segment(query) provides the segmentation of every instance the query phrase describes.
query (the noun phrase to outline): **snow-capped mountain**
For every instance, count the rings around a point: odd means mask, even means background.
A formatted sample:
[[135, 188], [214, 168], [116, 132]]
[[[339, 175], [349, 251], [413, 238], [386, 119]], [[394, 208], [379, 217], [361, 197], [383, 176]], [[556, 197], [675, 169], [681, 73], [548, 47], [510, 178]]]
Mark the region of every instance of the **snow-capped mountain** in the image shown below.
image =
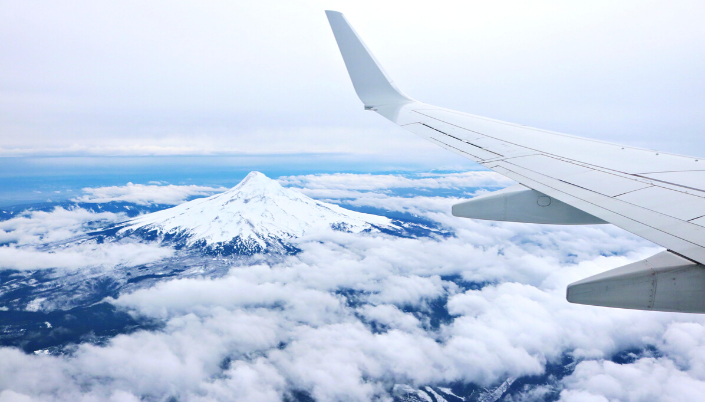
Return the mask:
[[231, 190], [210, 197], [193, 200], [174, 207], [138, 217], [122, 224], [116, 232], [116, 236], [137, 235], [148, 240], [160, 240], [188, 247], [197, 246], [219, 254], [251, 254], [263, 252], [289, 252], [295, 250], [286, 241], [315, 231], [331, 229], [356, 233], [365, 231], [394, 230], [399, 228], [389, 218], [351, 211], [336, 205], [314, 200], [293, 189], [283, 187], [276, 181], [259, 172], [252, 172]]

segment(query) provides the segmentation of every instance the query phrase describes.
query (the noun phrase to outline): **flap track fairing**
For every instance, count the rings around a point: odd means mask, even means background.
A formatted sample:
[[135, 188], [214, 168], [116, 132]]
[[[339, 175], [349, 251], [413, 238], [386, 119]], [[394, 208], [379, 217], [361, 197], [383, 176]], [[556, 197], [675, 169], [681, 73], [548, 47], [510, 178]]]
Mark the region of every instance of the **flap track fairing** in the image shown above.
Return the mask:
[[603, 224], [607, 222], [572, 206], [542, 193], [519, 184], [504, 189], [476, 197], [468, 201], [454, 205], [451, 212], [455, 216], [476, 219], [527, 223], [573, 225]]

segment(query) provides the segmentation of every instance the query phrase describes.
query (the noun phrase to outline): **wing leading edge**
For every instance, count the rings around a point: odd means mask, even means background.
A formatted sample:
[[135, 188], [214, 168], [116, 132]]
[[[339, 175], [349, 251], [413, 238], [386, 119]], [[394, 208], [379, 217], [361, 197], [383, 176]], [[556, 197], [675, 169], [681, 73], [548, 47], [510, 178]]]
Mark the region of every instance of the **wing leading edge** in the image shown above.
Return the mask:
[[[472, 218], [542, 223], [577, 224], [611, 223], [669, 249], [665, 252], [636, 264], [642, 271], [625, 275], [623, 267], [571, 284], [567, 295], [568, 301], [584, 304], [649, 310], [705, 313], [704, 291], [693, 291], [692, 283], [705, 283], [705, 161], [696, 158], [619, 145], [528, 127], [432, 106], [413, 100], [398, 89], [342, 14], [334, 11], [326, 11], [329, 21], [355, 89], [367, 110], [372, 110], [417, 135], [518, 182], [521, 186], [489, 198], [474, 199], [456, 206], [453, 214]], [[658, 292], [656, 277], [671, 278], [670, 282], [663, 280]], [[650, 286], [635, 286], [649, 278], [653, 278]], [[504, 204], [493, 208], [492, 199]], [[664, 291], [665, 282], [671, 286], [670, 291]]]

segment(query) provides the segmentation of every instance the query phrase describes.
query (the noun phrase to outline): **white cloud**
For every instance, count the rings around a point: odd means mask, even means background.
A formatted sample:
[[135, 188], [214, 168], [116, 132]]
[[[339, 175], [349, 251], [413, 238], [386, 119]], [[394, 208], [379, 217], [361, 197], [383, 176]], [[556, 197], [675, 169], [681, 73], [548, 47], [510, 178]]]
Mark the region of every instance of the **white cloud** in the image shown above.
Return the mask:
[[389, 174], [353, 174], [345, 173], [285, 176], [278, 179], [282, 185], [299, 187], [309, 190], [376, 190], [400, 188], [454, 189], [481, 187], [505, 187], [514, 183], [514, 182], [494, 172], [481, 170], [482, 171], [470, 171], [458, 173], [432, 174], [421, 174], [413, 176]]
[[[120, 265], [137, 265], [159, 260], [173, 255], [174, 250], [157, 245], [126, 241], [115, 243], [98, 244], [95, 240], [80, 238], [89, 231], [96, 230], [96, 225], [103, 226], [123, 221], [128, 218], [124, 215], [106, 212], [96, 213], [80, 208], [68, 210], [57, 206], [51, 211], [26, 211], [16, 217], [0, 222], [0, 243], [10, 243], [0, 247], [0, 269], [32, 270], [54, 268], [74, 270], [87, 268], [110, 269]], [[43, 248], [44, 244], [71, 240], [78, 239], [64, 244], [60, 247]]]
[[381, 324], [393, 329], [398, 329], [411, 333], [420, 331], [421, 322], [413, 314], [405, 313], [395, 306], [386, 304], [376, 305], [369, 305], [365, 304], [356, 311], [363, 316], [367, 321], [374, 322]]
[[389, 196], [377, 193], [364, 193], [351, 200], [344, 200], [346, 204], [356, 207], [370, 207], [392, 211], [400, 211], [423, 216], [430, 217], [435, 213], [450, 214], [451, 209], [454, 204], [468, 200], [464, 199], [451, 197], [427, 197], [421, 196], [412, 198]]
[[110, 269], [120, 265], [130, 266], [144, 264], [160, 260], [173, 255], [174, 250], [154, 244], [131, 243], [127, 242], [118, 243], [98, 244], [93, 241], [89, 241], [78, 244], [72, 244], [57, 250], [46, 251], [27, 246], [19, 247], [12, 245], [0, 246], [0, 269], [31, 270], [55, 268], [73, 270], [94, 267], [104, 269]]
[[573, 374], [561, 381], [565, 388], [561, 393], [560, 400], [565, 402], [600, 401], [610, 401], [615, 400], [632, 402], [643, 401], [691, 401], [700, 400], [705, 392], [705, 378], [694, 376], [687, 371], [680, 369], [670, 358], [642, 358], [630, 364], [618, 364], [608, 361], [588, 361], [579, 363]]
[[83, 233], [87, 230], [86, 224], [93, 222], [99, 222], [104, 224], [116, 222], [128, 219], [124, 214], [105, 213], [95, 213], [79, 208], [69, 210], [59, 207], [49, 212], [43, 211], [26, 211], [19, 215], [4, 221], [0, 221], [0, 244], [7, 243], [15, 243], [20, 245], [29, 244], [49, 243], [67, 239]]
[[391, 304], [399, 306], [411, 305], [412, 306], [421, 306], [426, 301], [435, 299], [445, 294], [449, 283], [443, 283], [439, 276], [422, 277], [414, 275], [408, 276], [391, 276], [381, 281], [379, 284], [380, 291], [368, 300], [375, 304]]
[[[486, 188], [502, 188], [515, 183], [492, 171], [481, 170], [456, 173], [419, 173], [411, 175], [382, 174], [378, 175], [368, 174], [349, 174], [345, 173], [286, 176], [277, 179], [282, 185], [295, 187], [304, 194], [314, 198], [333, 203], [342, 203], [354, 207], [370, 207], [392, 211], [404, 212], [427, 217], [436, 220], [440, 219], [434, 214], [438, 213], [449, 215], [452, 205], [464, 201], [474, 196], [487, 192]], [[400, 188], [435, 190], [441, 189], [464, 190], [464, 198], [433, 196], [416, 196], [412, 198], [389, 195], [387, 190]], [[442, 219], [443, 222], [456, 221], [458, 218]]]
[[206, 315], [215, 309], [222, 308], [229, 310], [236, 310], [240, 308], [269, 308], [277, 306], [285, 307], [288, 318], [303, 323], [318, 325], [324, 324], [330, 317], [344, 316], [340, 299], [326, 292], [301, 287], [297, 284], [285, 284], [274, 282], [255, 283], [233, 276], [215, 280], [193, 279], [181, 279], [158, 284], [154, 288], [139, 290], [131, 294], [125, 295], [114, 301], [116, 305], [127, 307], [138, 310], [145, 315], [167, 319], [195, 312]]
[[148, 185], [128, 183], [126, 186], [114, 186], [90, 188], [83, 188], [84, 195], [71, 200], [76, 202], [97, 203], [104, 203], [116, 201], [128, 202], [143, 205], [161, 204], [172, 205], [176, 205], [186, 201], [189, 197], [210, 195], [227, 190], [227, 188], [190, 185]]
[[295, 187], [304, 194], [324, 201], [338, 203], [343, 202], [354, 207], [371, 207], [422, 215], [427, 215], [432, 211], [448, 213], [452, 205], [465, 200], [460, 198], [431, 196], [417, 196], [413, 198], [386, 195], [387, 190], [404, 188], [434, 190], [443, 189], [464, 190], [467, 198], [486, 192], [486, 188], [502, 188], [515, 183], [494, 172], [481, 170], [458, 173], [401, 175], [382, 174], [378, 175], [368, 174], [326, 174], [291, 176], [284, 176], [277, 179], [282, 185]]

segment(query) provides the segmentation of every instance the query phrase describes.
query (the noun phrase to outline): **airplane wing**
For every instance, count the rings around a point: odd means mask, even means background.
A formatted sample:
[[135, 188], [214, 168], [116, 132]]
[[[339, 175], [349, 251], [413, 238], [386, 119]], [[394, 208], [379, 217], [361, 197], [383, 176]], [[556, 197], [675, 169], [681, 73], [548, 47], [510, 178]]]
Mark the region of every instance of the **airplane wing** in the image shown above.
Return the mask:
[[596, 275], [569, 285], [566, 298], [573, 303], [633, 309], [705, 313], [705, 171], [705, 160], [696, 158], [614, 144], [505, 122], [433, 106], [413, 100], [398, 89], [342, 14], [334, 11], [325, 11], [354, 87], [366, 110], [372, 110], [404, 128], [440, 146], [478, 163], [515, 181], [520, 184], [453, 206], [453, 214], [460, 217], [521, 222], [559, 224], [588, 224], [611, 223], [668, 249], [645, 260]]

